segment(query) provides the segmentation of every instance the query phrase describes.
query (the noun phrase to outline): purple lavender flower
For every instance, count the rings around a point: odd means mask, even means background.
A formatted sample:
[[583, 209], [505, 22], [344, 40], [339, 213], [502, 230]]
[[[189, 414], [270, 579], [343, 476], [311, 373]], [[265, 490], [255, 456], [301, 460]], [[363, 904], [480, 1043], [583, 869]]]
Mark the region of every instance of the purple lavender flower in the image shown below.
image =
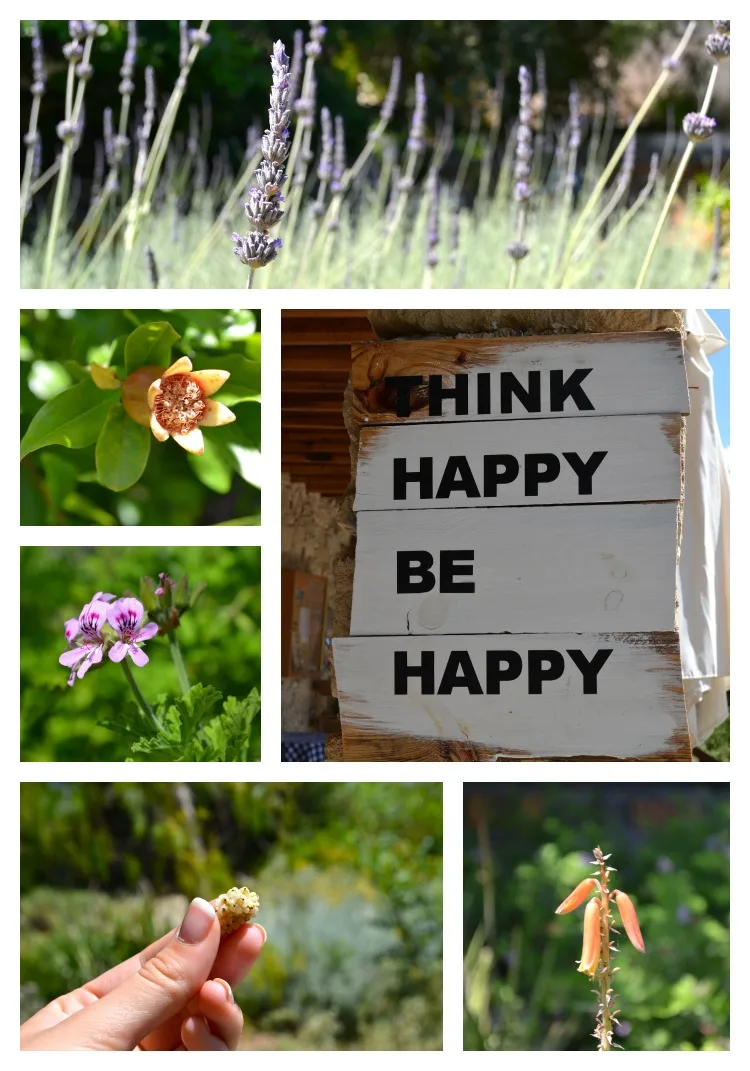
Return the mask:
[[315, 59], [319, 58], [322, 53], [322, 42], [327, 32], [327, 28], [319, 21], [310, 20], [310, 26], [309, 39], [305, 47], [305, 54], [310, 58]]
[[67, 684], [72, 687], [76, 678], [82, 679], [91, 667], [102, 662], [105, 645], [107, 641], [101, 629], [107, 624], [109, 608], [108, 601], [115, 597], [99, 592], [91, 601], [83, 607], [79, 616], [65, 622], [65, 637], [71, 649], [62, 653], [59, 658], [58, 662], [71, 670]]
[[662, 58], [662, 68], [665, 70], [674, 71], [680, 68], [680, 58], [669, 55]]
[[343, 120], [342, 116], [335, 116], [335, 125], [334, 154], [331, 184], [331, 189], [334, 193], [341, 192], [343, 188], [342, 181], [343, 176], [346, 169], [346, 151], [345, 136]]
[[115, 631], [119, 638], [108, 652], [109, 659], [114, 662], [121, 662], [128, 654], [137, 667], [142, 667], [148, 663], [149, 657], [139, 645], [154, 637], [158, 631], [158, 625], [154, 622], [143, 625], [145, 613], [143, 605], [137, 598], [120, 598], [108, 607], [107, 622]]
[[280, 240], [271, 238], [268, 231], [279, 223], [283, 215], [281, 190], [287, 178], [283, 166], [289, 152], [289, 129], [290, 113], [289, 90], [289, 60], [282, 42], [276, 41], [271, 58], [272, 74], [269, 114], [269, 126], [261, 141], [262, 161], [255, 174], [258, 185], [249, 190], [249, 201], [244, 205], [246, 215], [254, 230], [243, 237], [235, 233], [231, 236], [235, 244], [234, 252], [240, 261], [252, 270], [265, 266], [275, 259], [281, 246]]
[[515, 241], [510, 243], [506, 246], [506, 250], [511, 258], [516, 261], [519, 261], [528, 255], [530, 248], [528, 245], [521, 241]]
[[322, 183], [326, 183], [330, 181], [333, 171], [333, 158], [334, 140], [330, 109], [323, 107], [321, 111], [321, 149], [317, 172], [318, 177]]
[[531, 162], [533, 157], [531, 119], [532, 115], [531, 110], [532, 82], [530, 73], [526, 67], [520, 66], [519, 71], [520, 96], [519, 101], [519, 121], [515, 157], [514, 176], [516, 180], [516, 200], [521, 201], [529, 200], [524, 195], [531, 172]]
[[708, 36], [705, 43], [706, 50], [711, 57], [717, 62], [729, 58], [730, 54], [730, 37], [728, 34], [716, 33]]
[[302, 30], [296, 30], [294, 33], [294, 41], [289, 76], [289, 85], [290, 100], [295, 111], [302, 78], [304, 46], [304, 34]]
[[415, 77], [415, 105], [407, 145], [408, 150], [415, 153], [421, 152], [425, 146], [424, 137], [427, 100], [424, 75], [418, 72]]
[[389, 85], [381, 106], [380, 118], [383, 123], [388, 123], [392, 119], [398, 96], [401, 74], [401, 57], [394, 57], [392, 64]]
[[39, 30], [39, 22], [33, 19], [32, 24], [32, 37], [31, 41], [32, 53], [32, 70], [33, 80], [31, 88], [32, 95], [41, 97], [45, 91], [47, 78], [42, 39]]
[[696, 113], [688, 113], [684, 118], [682, 123], [683, 131], [692, 142], [697, 143], [708, 140], [713, 134], [717, 124], [715, 119]]
[[200, 29], [188, 29], [188, 40], [191, 46], [194, 47], [203, 48], [209, 45], [211, 41], [211, 35], [207, 32]]

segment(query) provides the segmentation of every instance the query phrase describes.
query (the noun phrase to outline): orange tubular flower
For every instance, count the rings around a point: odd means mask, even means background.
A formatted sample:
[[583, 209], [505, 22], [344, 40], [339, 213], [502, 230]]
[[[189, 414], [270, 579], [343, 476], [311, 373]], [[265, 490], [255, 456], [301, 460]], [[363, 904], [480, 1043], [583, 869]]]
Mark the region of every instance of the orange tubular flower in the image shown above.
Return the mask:
[[634, 906], [629, 896], [620, 890], [615, 890], [613, 896], [619, 910], [623, 926], [632, 945], [640, 952], [645, 953], [645, 944], [643, 940]]
[[235, 421], [235, 416], [228, 407], [210, 398], [226, 381], [230, 373], [222, 370], [193, 371], [190, 359], [185, 355], [170, 366], [148, 389], [147, 397], [151, 430], [158, 441], [165, 441], [171, 436], [178, 444], [189, 452], [200, 455], [204, 451], [203, 436], [199, 426], [214, 427]]
[[597, 968], [601, 952], [601, 935], [600, 930], [601, 902], [599, 898], [594, 898], [588, 902], [584, 916], [582, 953], [578, 968], [578, 972], [583, 972], [593, 976]]
[[574, 910], [582, 904], [594, 889], [598, 887], [598, 881], [594, 877], [583, 880], [559, 906], [556, 910], [555, 914], [562, 914], [570, 912]]

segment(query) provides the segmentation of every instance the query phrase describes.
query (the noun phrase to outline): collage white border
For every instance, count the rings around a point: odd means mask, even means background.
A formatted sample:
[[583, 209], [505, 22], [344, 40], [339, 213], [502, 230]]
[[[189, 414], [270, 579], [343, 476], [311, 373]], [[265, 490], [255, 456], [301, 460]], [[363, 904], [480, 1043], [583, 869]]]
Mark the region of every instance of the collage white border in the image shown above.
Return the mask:
[[[746, 966], [750, 943], [742, 912], [747, 867], [744, 856], [746, 816], [750, 817], [745, 699], [746, 687], [737, 673], [733, 697], [732, 764], [717, 767], [670, 763], [506, 763], [493, 766], [491, 778], [485, 765], [443, 764], [436, 770], [419, 764], [380, 763], [375, 769], [360, 763], [288, 764], [280, 763], [280, 322], [280, 309], [422, 308], [426, 307], [483, 308], [494, 302], [506, 308], [639, 308], [726, 307], [732, 311], [733, 352], [731, 401], [733, 509], [732, 546], [735, 650], [744, 654], [750, 629], [741, 611], [748, 588], [747, 519], [745, 463], [749, 422], [740, 400], [749, 396], [748, 367], [739, 338], [748, 297], [748, 199], [743, 186], [732, 208], [733, 252], [731, 290], [461, 291], [320, 291], [162, 290], [157, 302], [163, 309], [260, 307], [263, 313], [262, 414], [262, 526], [253, 528], [194, 528], [168, 529], [156, 527], [102, 529], [105, 540], [92, 527], [19, 527], [19, 545], [117, 545], [225, 545], [230, 532], [235, 543], [262, 547], [262, 762], [225, 770], [190, 762], [178, 768], [183, 780], [241, 780], [353, 781], [444, 781], [444, 1052], [389, 1054], [395, 1068], [434, 1066], [462, 1052], [462, 891], [463, 880], [462, 783], [500, 780], [507, 783], [609, 780], [628, 782], [732, 781], [733, 854], [731, 877], [736, 902], [732, 931], [732, 1006], [734, 1025], [731, 1053], [702, 1054], [702, 1061], [735, 1061], [748, 1049], [741, 1017], [748, 990]], [[19, 723], [9, 708], [0, 789], [8, 829], [10, 890], [18, 889], [18, 786], [20, 781], [177, 780], [174, 764], [18, 763]], [[10, 396], [15, 401], [19, 385], [15, 350], [17, 308], [106, 308], [118, 304], [118, 291], [19, 291], [16, 253], [8, 251], [2, 271], [3, 326], [12, 373]], [[9, 534], [16, 521], [5, 521], [6, 601], [0, 649], [6, 683], [16, 679], [21, 637], [12, 616], [20, 594], [18, 548]], [[14, 920], [5, 941], [10, 956], [2, 980], [5, 1053], [17, 1054], [18, 930]], [[748, 62], [740, 60], [731, 71], [733, 101], [740, 101], [732, 149], [737, 174], [746, 174], [748, 141], [744, 133]], [[16, 226], [16, 172], [9, 167], [0, 173], [1, 204], [10, 228]], [[170, 3], [139, 3], [128, 3], [128, 17], [183, 17], [186, 10]], [[16, 100], [19, 67], [17, 51], [0, 71], [8, 103]], [[411, 4], [409, 15], [452, 18], [456, 6], [440, 2]], [[13, 2], [9, 6], [20, 17], [56, 17], [60, 6], [47, 0], [24, 12]], [[15, 457], [16, 423], [0, 420], [2, 456]], [[156, 299], [153, 291], [127, 291], [128, 308], [153, 308]], [[10, 512], [18, 507], [18, 471], [14, 462], [6, 472]], [[495, 1059], [537, 1064], [546, 1058], [540, 1051], [494, 1055]], [[376, 8], [380, 19], [404, 17], [404, 5], [386, 0]], [[294, 0], [284, 6], [284, 19], [310, 17], [310, 6]], [[631, 3], [627, 12], [630, 18], [653, 18], [654, 4]], [[349, 17], [348, 5], [332, 0], [323, 13], [331, 19]], [[261, 1054], [279, 1064], [299, 1064], [299, 1052]], [[678, 1053], [638, 1053], [650, 1065], [680, 1058]], [[573, 11], [581, 19], [601, 14], [600, 5], [578, 3]], [[660, 17], [684, 17], [682, 4], [659, 4]], [[332, 1059], [341, 1062], [348, 1053], [311, 1054], [317, 1068]], [[748, 17], [735, 18], [735, 40], [747, 40]], [[383, 1053], [355, 1053], [364, 1066], [382, 1062]], [[49, 1060], [43, 1053], [25, 1053], [21, 1058], [27, 1066]], [[64, 1068], [73, 1068], [77, 1054], [63, 1052], [56, 1057]], [[555, 1058], [570, 1067], [580, 1054], [564, 1051]], [[551, 4], [540, 2], [534, 13], [558, 14]], [[463, 1053], [463, 1061], [480, 1059], [479, 1054]], [[732, 3], [718, 13], [731, 15]]]

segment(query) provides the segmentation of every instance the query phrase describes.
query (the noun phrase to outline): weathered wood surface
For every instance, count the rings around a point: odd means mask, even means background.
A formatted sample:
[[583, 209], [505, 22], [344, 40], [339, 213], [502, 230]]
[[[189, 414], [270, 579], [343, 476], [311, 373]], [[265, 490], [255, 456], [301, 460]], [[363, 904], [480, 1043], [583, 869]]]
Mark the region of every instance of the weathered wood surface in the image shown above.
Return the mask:
[[[483, 419], [500, 420], [544, 417], [655, 413], [689, 413], [689, 401], [681, 338], [676, 332], [645, 332], [628, 335], [592, 335], [510, 338], [423, 339], [357, 343], [352, 348], [353, 422], [361, 424], [415, 423]], [[467, 412], [457, 414], [455, 400], [443, 400], [440, 415], [430, 415], [429, 376], [442, 376], [443, 389], [455, 388], [456, 376], [466, 377]], [[409, 415], [397, 415], [401, 387], [389, 381], [390, 377], [420, 377], [400, 402], [411, 408]], [[511, 375], [530, 393], [525, 406], [511, 388]], [[505, 387], [508, 412], [501, 411], [501, 391]], [[537, 412], [535, 400], [537, 379], [539, 391]], [[580, 408], [584, 397], [591, 408]]]
[[407, 429], [390, 426], [362, 428], [359, 443], [355, 510], [402, 510], [475, 506], [503, 506], [679, 500], [681, 492], [681, 445], [685, 418], [679, 415], [649, 415], [641, 416], [612, 416], [598, 421], [578, 418], [504, 422], [478, 421], [457, 429], [440, 425], [416, 425]]
[[[690, 745], [681, 680], [679, 642], [676, 633], [533, 635], [350, 638], [334, 640], [345, 760], [448, 759], [459, 761], [573, 757], [630, 760], [690, 760]], [[397, 694], [396, 658], [406, 661], [411, 668], [425, 667], [432, 657], [434, 694], [422, 694], [425, 680], [410, 676], [406, 682], [407, 694]], [[534, 658], [551, 677], [554, 658], [563, 658], [566, 667], [560, 676], [540, 682], [540, 694], [530, 694], [530, 668]], [[568, 652], [572, 651], [584, 666], [610, 652], [597, 674], [597, 693], [584, 694], [584, 678]], [[510, 675], [509, 655], [520, 660], [523, 668], [515, 679], [497, 680], [497, 669]], [[466, 683], [474, 674], [482, 691], [473, 695]]]
[[[367, 511], [359, 514], [351, 624], [351, 635], [461, 634], [510, 632], [631, 631], [665, 631], [675, 627], [675, 585], [677, 506], [674, 502], [619, 505], [524, 507], [505, 510], [481, 508], [475, 509], [393, 511]], [[436, 581], [430, 590], [413, 590], [431, 583], [424, 570], [429, 567]], [[421, 559], [422, 580], [418, 572], [419, 555], [430, 555]], [[447, 553], [453, 552], [453, 576]]]

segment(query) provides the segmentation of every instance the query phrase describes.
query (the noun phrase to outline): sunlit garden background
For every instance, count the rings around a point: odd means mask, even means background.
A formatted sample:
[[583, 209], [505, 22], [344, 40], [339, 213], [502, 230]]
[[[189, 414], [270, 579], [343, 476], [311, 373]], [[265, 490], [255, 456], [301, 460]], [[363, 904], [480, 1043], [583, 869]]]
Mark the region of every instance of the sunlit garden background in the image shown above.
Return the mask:
[[248, 885], [260, 895], [260, 921], [269, 937], [257, 965], [234, 993], [247, 1019], [243, 1049], [439, 1049], [442, 1045], [442, 785], [431, 784], [180, 783], [171, 784], [26, 783], [21, 786], [21, 1018], [136, 952], [180, 921], [190, 897], [212, 898], [235, 884]]
[[[21, 466], [21, 525], [51, 525], [254, 525], [260, 523], [261, 351], [260, 312], [249, 310], [178, 310], [40, 309], [20, 312], [20, 354], [22, 459]], [[204, 451], [199, 457], [184, 450], [173, 440], [158, 443], [149, 429], [131, 421], [122, 404], [132, 374], [142, 365], [165, 367], [185, 354], [196, 370], [217, 368], [231, 373], [216, 398], [230, 407], [236, 419], [228, 425], [203, 429]], [[148, 325], [162, 325], [158, 347], [133, 346], [131, 341], [148, 333]]]
[[560, 784], [466, 785], [464, 823], [464, 921], [465, 979], [464, 1048], [489, 1051], [536, 1050], [595, 1050], [593, 1034], [597, 1001], [588, 978], [575, 970], [582, 951], [582, 908], [573, 914], [554, 915], [558, 905], [592, 870], [589, 864], [594, 846], [611, 855], [613, 887], [627, 891], [635, 903], [647, 952], [640, 954], [623, 935], [618, 941], [616, 985], [619, 1023], [613, 1040], [629, 1051], [711, 1051], [729, 1049], [729, 790], [726, 784], [668, 784], [627, 782], [622, 784]]
[[[647, 20], [350, 20], [306, 23], [283, 20], [70, 23], [60, 20], [21, 23], [21, 276], [25, 287], [228, 287], [337, 287], [727, 287], [729, 259], [729, 22]], [[261, 181], [268, 207], [242, 208], [274, 150], [262, 145], [272, 81], [270, 54], [280, 40], [290, 61], [274, 77], [290, 98], [276, 109], [283, 183]], [[245, 235], [282, 244], [269, 250], [272, 262], [237, 257]]]
[[[260, 550], [256, 547], [26, 547], [21, 548], [20, 736], [22, 761], [94, 761], [206, 759], [260, 757], [260, 725], [259, 700], [248, 698], [261, 688], [261, 628]], [[183, 747], [175, 714], [166, 717], [166, 709], [183, 694], [167, 637], [159, 635], [147, 642], [148, 665], [131, 671], [146, 699], [156, 711], [161, 695], [168, 698], [161, 718], [169, 732], [175, 731], [174, 747], [165, 738], [155, 750], [130, 750], [139, 739], [159, 736], [136, 721], [137, 711], [121, 665], [105, 660], [69, 688], [67, 669], [57, 662], [66, 647], [64, 627], [98, 591], [139, 597], [143, 577], [157, 578], [164, 571], [178, 583], [186, 578], [191, 594], [206, 584], [194, 607], [183, 615], [176, 632], [190, 687], [214, 688], [221, 696], [210, 709], [182, 711], [182, 731], [191, 730], [189, 715], [198, 719]], [[246, 753], [231, 755], [216, 752], [229, 733], [236, 747], [246, 747]], [[248, 706], [234, 709], [216, 721], [229, 697]], [[196, 731], [201, 727], [208, 730], [210, 741]], [[199, 741], [206, 743], [205, 751], [194, 752]]]

